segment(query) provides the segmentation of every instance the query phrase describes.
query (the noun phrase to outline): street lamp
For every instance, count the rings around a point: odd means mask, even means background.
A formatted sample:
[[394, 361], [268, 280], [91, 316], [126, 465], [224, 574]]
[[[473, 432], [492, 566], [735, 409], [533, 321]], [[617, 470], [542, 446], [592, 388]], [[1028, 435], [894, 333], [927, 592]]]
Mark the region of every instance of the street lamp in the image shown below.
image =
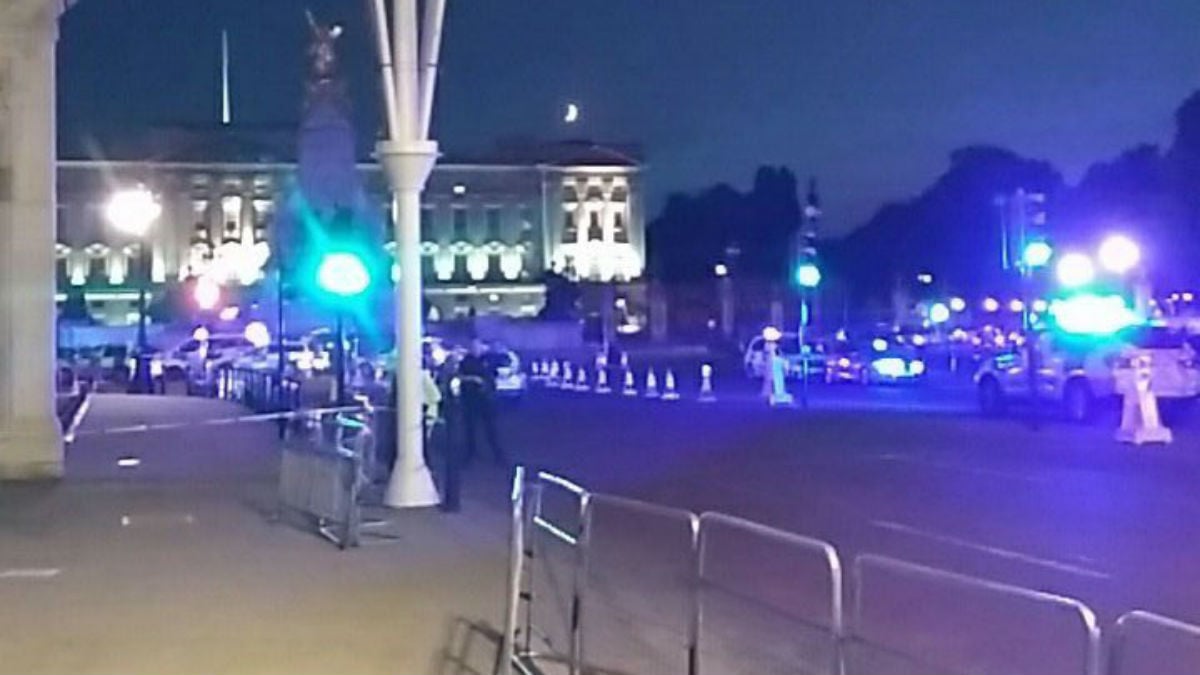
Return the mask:
[[121, 190], [112, 195], [105, 209], [106, 220], [118, 231], [138, 240], [138, 270], [136, 275], [138, 287], [138, 322], [136, 363], [132, 390], [136, 393], [149, 393], [151, 389], [151, 378], [147, 332], [147, 294], [150, 281], [149, 264], [146, 248], [146, 236], [154, 222], [161, 216], [162, 208], [154, 194], [143, 185], [133, 188]]
[[1074, 252], [1063, 255], [1056, 266], [1056, 275], [1060, 283], [1067, 288], [1077, 288], [1091, 283], [1095, 276], [1095, 267], [1091, 259], [1083, 254]]
[[963, 312], [966, 308], [966, 301], [960, 297], [952, 297], [949, 301], [949, 308], [954, 312]]
[[1131, 239], [1123, 235], [1111, 235], [1102, 242], [1098, 252], [1098, 259], [1101, 265], [1106, 270], [1122, 276], [1138, 265], [1141, 257], [1140, 247]]
[[932, 305], [929, 310], [929, 319], [934, 324], [942, 324], [949, 320], [951, 315], [951, 308], [945, 304], [939, 302]]

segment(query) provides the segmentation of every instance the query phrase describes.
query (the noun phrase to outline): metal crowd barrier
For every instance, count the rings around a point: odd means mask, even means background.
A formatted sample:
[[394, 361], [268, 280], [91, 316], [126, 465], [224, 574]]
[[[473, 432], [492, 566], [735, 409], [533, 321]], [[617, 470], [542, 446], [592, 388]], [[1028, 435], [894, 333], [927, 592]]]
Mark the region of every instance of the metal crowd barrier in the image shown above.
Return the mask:
[[316, 414], [299, 417], [289, 423], [282, 453], [279, 481], [279, 503], [281, 508], [300, 513], [315, 522], [317, 532], [343, 549], [359, 546], [362, 517], [361, 492], [370, 483], [366, 471], [374, 451], [374, 436], [368, 419], [356, 419], [343, 413]]
[[839, 674], [843, 634], [843, 586], [842, 565], [836, 550], [828, 543], [719, 513], [704, 513], [699, 522], [698, 625], [699, 671], [705, 675], [791, 672]]
[[297, 380], [286, 377], [280, 382], [276, 373], [272, 371], [261, 371], [233, 368], [221, 368], [215, 372], [215, 397], [222, 399], [240, 403], [257, 412], [268, 412], [284, 410], [296, 410], [302, 408], [301, 391], [301, 383]]
[[1192, 675], [1200, 669], [1200, 626], [1191, 625], [1160, 615], [1144, 611], [1132, 611], [1120, 617], [1115, 624], [1110, 638], [1107, 675]]
[[[497, 672], [644, 675], [757, 675], [764, 673], [851, 675], [1182, 675], [1196, 672], [1200, 663], [1200, 628], [1141, 610], [1123, 615], [1110, 630], [1107, 655], [1102, 653], [1101, 632], [1094, 612], [1080, 601], [874, 555], [858, 556], [846, 589], [840, 557], [831, 544], [726, 515], [692, 513], [628, 499], [590, 493], [565, 478], [518, 468], [514, 480], [508, 604]], [[854, 612], [846, 617], [842, 598], [852, 598]]]
[[1098, 674], [1100, 631], [1093, 611], [1077, 600], [944, 571], [879, 556], [865, 555], [856, 558], [854, 572], [854, 614], [845, 648], [846, 675], [906, 675], [910, 673], [940, 673], [968, 675], [1042, 675], [1046, 673], [1088, 675]]

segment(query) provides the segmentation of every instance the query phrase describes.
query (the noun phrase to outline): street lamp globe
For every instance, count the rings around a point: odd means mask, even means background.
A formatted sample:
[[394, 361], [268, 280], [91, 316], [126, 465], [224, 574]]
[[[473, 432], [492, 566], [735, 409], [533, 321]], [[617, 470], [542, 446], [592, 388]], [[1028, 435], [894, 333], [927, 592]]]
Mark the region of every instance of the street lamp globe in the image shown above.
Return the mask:
[[139, 238], [143, 238], [155, 220], [161, 216], [162, 208], [153, 193], [142, 185], [135, 188], [120, 190], [112, 195], [105, 209], [106, 218], [113, 227], [126, 234]]
[[949, 308], [955, 312], [963, 312], [966, 308], [966, 301], [961, 297], [952, 297], [949, 301]]
[[985, 312], [993, 313], [999, 310], [999, 301], [992, 297], [986, 297], [982, 302], [982, 307]]
[[1048, 264], [1053, 254], [1053, 249], [1046, 241], [1036, 240], [1028, 243], [1025, 247], [1022, 253], [1022, 260], [1027, 268], [1032, 269], [1043, 267]]
[[1099, 262], [1104, 269], [1114, 273], [1123, 275], [1138, 265], [1141, 256], [1140, 247], [1131, 239], [1123, 235], [1111, 235], [1102, 242], [1098, 252]]
[[1086, 255], [1079, 253], [1067, 253], [1061, 257], [1056, 267], [1056, 276], [1062, 285], [1069, 288], [1075, 288], [1089, 284], [1095, 278], [1095, 268], [1091, 259]]
[[940, 302], [932, 305], [929, 310], [929, 318], [932, 323], [937, 324], [944, 323], [950, 319], [951, 313], [951, 308], [945, 304]]

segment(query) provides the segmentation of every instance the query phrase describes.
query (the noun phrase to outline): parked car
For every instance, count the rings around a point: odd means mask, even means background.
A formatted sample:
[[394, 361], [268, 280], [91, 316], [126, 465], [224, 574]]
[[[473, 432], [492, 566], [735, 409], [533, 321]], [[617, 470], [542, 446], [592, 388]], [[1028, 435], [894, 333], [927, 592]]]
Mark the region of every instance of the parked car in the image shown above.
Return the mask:
[[825, 379], [828, 384], [845, 382], [863, 384], [898, 383], [914, 382], [924, 377], [926, 370], [925, 361], [914, 350], [892, 347], [880, 351], [872, 347], [856, 348], [843, 343], [838, 343], [841, 345], [832, 347], [825, 360]]
[[[824, 375], [826, 358], [823, 345], [818, 343], [805, 345], [804, 356], [802, 356], [797, 333], [783, 333], [778, 343], [780, 355], [784, 358], [788, 377], [799, 378], [804, 372], [806, 360], [809, 377], [819, 377]], [[765, 353], [766, 341], [762, 336], [756, 336], [747, 345], [743, 354], [744, 371], [748, 378], [759, 379], [763, 378], [766, 365]]]
[[[1196, 351], [1188, 342], [1184, 334], [1159, 328], [1139, 328], [1111, 339], [1084, 344], [1048, 335], [1040, 336], [1038, 344], [1037, 396], [1039, 400], [1058, 403], [1067, 419], [1080, 422], [1092, 417], [1098, 404], [1117, 395], [1117, 372], [1122, 369], [1131, 368], [1135, 357], [1143, 354], [1151, 360], [1151, 390], [1168, 403], [1194, 400], [1200, 393], [1200, 375]], [[1009, 402], [1029, 399], [1032, 390], [1027, 366], [1028, 350], [1001, 352], [984, 360], [975, 378], [980, 408], [985, 415], [1002, 414]]]

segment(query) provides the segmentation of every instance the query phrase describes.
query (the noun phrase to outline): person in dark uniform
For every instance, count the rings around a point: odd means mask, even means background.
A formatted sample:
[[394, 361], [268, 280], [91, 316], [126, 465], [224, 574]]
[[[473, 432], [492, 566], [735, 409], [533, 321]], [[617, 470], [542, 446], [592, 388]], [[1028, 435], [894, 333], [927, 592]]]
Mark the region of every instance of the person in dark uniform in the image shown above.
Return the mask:
[[507, 457], [500, 444], [496, 424], [495, 392], [496, 380], [496, 368], [493, 360], [488, 358], [488, 352], [483, 342], [477, 339], [472, 341], [470, 351], [459, 363], [458, 374], [461, 390], [461, 400], [463, 423], [466, 445], [464, 464], [468, 464], [475, 458], [479, 431], [483, 433], [491, 449], [494, 461], [499, 465], [507, 464]]

